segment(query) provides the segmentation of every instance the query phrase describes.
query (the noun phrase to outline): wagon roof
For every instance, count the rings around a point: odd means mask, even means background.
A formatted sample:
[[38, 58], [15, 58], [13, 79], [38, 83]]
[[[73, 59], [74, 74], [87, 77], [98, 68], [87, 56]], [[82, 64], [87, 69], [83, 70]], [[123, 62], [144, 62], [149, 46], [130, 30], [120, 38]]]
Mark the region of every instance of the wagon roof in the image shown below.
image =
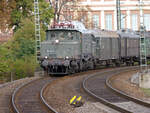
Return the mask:
[[146, 38], [150, 38], [150, 31], [146, 31], [148, 32], [145, 32], [145, 36]]
[[139, 38], [139, 34], [136, 32], [130, 29], [122, 29], [116, 32], [118, 32], [118, 33], [121, 37], [122, 38]]
[[119, 36], [117, 32], [116, 31], [102, 30], [97, 29], [95, 30], [91, 30], [92, 34], [96, 37], [102, 37], [107, 38], [105, 37], [114, 38], [118, 38]]

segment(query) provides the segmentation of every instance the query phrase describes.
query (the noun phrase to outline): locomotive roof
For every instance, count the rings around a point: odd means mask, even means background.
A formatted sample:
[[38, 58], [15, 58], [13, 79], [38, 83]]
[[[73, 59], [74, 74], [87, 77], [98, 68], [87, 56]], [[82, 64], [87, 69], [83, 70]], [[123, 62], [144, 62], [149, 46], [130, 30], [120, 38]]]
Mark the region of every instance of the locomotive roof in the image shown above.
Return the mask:
[[70, 29], [66, 28], [68, 29], [64, 28], [52, 28], [47, 30], [46, 29], [46, 33], [48, 31], [74, 31], [81, 32], [76, 29]]
[[145, 34], [146, 38], [150, 38], [150, 31], [147, 31]]
[[[145, 33], [145, 37], [148, 38], [150, 38], [150, 31], [146, 31]], [[135, 32], [139, 35], [140, 35], [140, 31]]]

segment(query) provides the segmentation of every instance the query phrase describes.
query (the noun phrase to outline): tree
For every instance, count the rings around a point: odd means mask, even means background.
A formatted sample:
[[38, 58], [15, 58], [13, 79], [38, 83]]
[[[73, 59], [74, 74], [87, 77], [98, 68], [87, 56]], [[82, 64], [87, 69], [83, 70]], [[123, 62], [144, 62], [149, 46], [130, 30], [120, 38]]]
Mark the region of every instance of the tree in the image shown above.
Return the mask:
[[35, 56], [31, 55], [32, 56], [25, 56], [21, 59], [16, 59], [16, 60], [13, 64], [12, 69], [14, 74], [15, 74], [14, 78], [17, 79], [23, 78], [27, 76], [29, 77], [34, 75], [34, 71], [38, 64], [32, 59], [35, 59]]
[[[1, 31], [3, 28], [4, 30], [9, 28], [10, 27], [15, 27], [15, 31], [16, 30], [20, 27], [21, 20], [25, 18], [33, 19], [34, 17], [34, 0], [1, 0], [0, 3], [0, 27]], [[53, 18], [53, 12], [52, 7], [51, 9], [49, 3], [44, 0], [39, 0], [40, 12], [40, 18], [41, 16], [40, 22], [44, 25], [42, 25], [46, 30], [46, 24], [47, 26], [50, 22], [51, 18]]]
[[1, 60], [0, 65], [0, 73], [4, 73], [9, 71], [8, 65], [9, 65], [7, 61], [7, 59], [9, 56], [10, 55], [8, 49], [6, 48], [2, 45], [0, 45], [0, 54], [1, 52], [0, 57]]
[[[12, 46], [13, 48], [12, 47], [14, 54], [15, 56], [16, 54], [16, 58], [20, 58], [26, 55], [34, 55], [35, 51], [35, 31], [34, 22], [33, 22], [29, 19], [23, 19], [20, 24], [21, 28], [16, 31], [14, 35], [14, 38]], [[45, 31], [42, 27], [41, 29], [41, 39], [44, 40], [45, 36]]]
[[[5, 15], [3, 20], [0, 18], [2, 21], [2, 23], [6, 21], [6, 25], [7, 24], [12, 26], [16, 26], [16, 31], [14, 34], [13, 39], [6, 43], [2, 45], [0, 45], [0, 61], [1, 59], [0, 66], [0, 75], [2, 75], [4, 73], [9, 73], [10, 76], [10, 72], [17, 76], [17, 78], [26, 77], [24, 76], [29, 76], [33, 75], [33, 73], [37, 65], [35, 58], [35, 32], [34, 19], [34, 15], [33, 10], [34, 12], [33, 2], [34, 4], [33, 0], [21, 0], [23, 1], [18, 0], [14, 0], [14, 4], [16, 5], [10, 9], [12, 10], [8, 10], [11, 15], [7, 22], [7, 19]], [[50, 7], [49, 9], [49, 4], [44, 1], [46, 0], [39, 0], [40, 4], [40, 10], [41, 34], [41, 39], [43, 40], [45, 37], [45, 30], [47, 26], [45, 25], [49, 24], [50, 20], [53, 16], [53, 11]], [[3, 6], [7, 5], [8, 2], [4, 2], [7, 1], [11, 1], [9, 0], [2, 0], [0, 3], [4, 3], [2, 4], [4, 5], [0, 4], [0, 15], [2, 15], [2, 10], [6, 10]]]
[[[19, 30], [14, 33], [14, 37], [15, 39], [19, 38], [23, 38], [28, 39], [35, 40], [35, 28], [34, 21], [26, 18], [27, 19], [22, 19], [20, 24], [18, 25], [21, 26], [20, 29], [17, 29]], [[41, 35], [41, 39], [44, 40], [45, 36], [45, 29], [43, 29], [42, 26], [40, 30], [42, 31], [40, 31]]]
[[[27, 18], [28, 18], [32, 19], [34, 15], [34, 0], [18, 0], [16, 3], [16, 7], [12, 12], [12, 25], [15, 25], [17, 29], [19, 27], [20, 27], [19, 25], [22, 19]], [[45, 26], [48, 25], [50, 22], [50, 20], [53, 16], [53, 11], [50, 7], [48, 3], [44, 0], [39, 0], [40, 13], [40, 17], [41, 17], [40, 21], [43, 25], [43, 27], [47, 27]]]
[[46, 3], [44, 2], [40, 2], [39, 6], [40, 10], [40, 22], [43, 24], [41, 24], [45, 31], [48, 27], [46, 27], [50, 24], [51, 20], [54, 16], [54, 11], [50, 6], [47, 1]]
[[75, 20], [81, 21], [87, 28], [93, 28], [93, 24], [91, 16], [90, 17], [88, 13], [93, 11], [92, 10], [88, 5], [85, 6], [80, 7], [82, 6], [78, 6], [78, 8], [77, 13], [75, 17]]
[[0, 29], [2, 32], [6, 32], [7, 30], [10, 26], [9, 26], [11, 23], [11, 13], [14, 8], [15, 8], [16, 4], [15, 0], [0, 0]]
[[[0, 46], [0, 61], [1, 59], [0, 66], [0, 77], [4, 77], [4, 76], [9, 75], [10, 78], [10, 72], [11, 74], [13, 73], [15, 79], [21, 78], [26, 76], [30, 76], [33, 75], [35, 69], [38, 64], [36, 63], [35, 56], [35, 39], [34, 22], [33, 22], [29, 19], [23, 19], [20, 24], [21, 28], [18, 29], [14, 34], [14, 35], [13, 39], [8, 42], [1, 45]], [[41, 27], [41, 34], [42, 40], [45, 36], [45, 32]], [[2, 75], [3, 73], [3, 76]]]
[[63, 9], [67, 7], [71, 7], [75, 5], [74, 4], [78, 1], [76, 0], [49, 0], [49, 2], [51, 6], [54, 10], [54, 24], [55, 22], [58, 23], [60, 19], [61, 14], [62, 15], [63, 15], [62, 10], [63, 12]]
[[11, 70], [12, 65], [14, 62], [11, 50], [10, 46], [11, 48], [11, 43], [9, 42], [5, 43], [0, 45], [0, 78], [2, 81], [5, 77], [5, 79], [9, 78], [9, 77]]
[[48, 0], [52, 7], [53, 7], [54, 11], [54, 24], [55, 22], [58, 23], [60, 21], [60, 17], [62, 17], [61, 19], [66, 20], [64, 21], [69, 21], [76, 20], [80, 21], [88, 28], [92, 27], [92, 20], [88, 15], [87, 17], [88, 13], [88, 12], [92, 12], [92, 10], [88, 5], [82, 6], [81, 5], [80, 0]]
[[[17, 79], [20, 78], [27, 76], [30, 76], [34, 74], [34, 71], [38, 64], [36, 63], [35, 56], [35, 31], [34, 22], [32, 20], [28, 19], [23, 19], [20, 24], [21, 27], [15, 32], [13, 40], [11, 45], [12, 55], [14, 56], [15, 60], [12, 67], [14, 68], [10, 69], [14, 71], [12, 72], [15, 73]], [[41, 35], [42, 41], [45, 37], [45, 32], [43, 28], [41, 28]]]

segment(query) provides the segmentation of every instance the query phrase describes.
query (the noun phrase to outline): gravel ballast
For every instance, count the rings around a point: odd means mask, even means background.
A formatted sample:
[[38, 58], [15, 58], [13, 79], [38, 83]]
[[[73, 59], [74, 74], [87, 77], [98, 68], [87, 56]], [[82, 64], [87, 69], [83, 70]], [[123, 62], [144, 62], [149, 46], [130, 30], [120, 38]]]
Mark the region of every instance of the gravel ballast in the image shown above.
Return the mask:
[[3, 84], [0, 85], [0, 113], [13, 113], [11, 106], [11, 96], [14, 90], [15, 89], [20, 86], [20, 85], [28, 82], [39, 78], [40, 77], [32, 77], [30, 78], [26, 78], [22, 79], [7, 83]]
[[[83, 80], [88, 74], [84, 75], [72, 76], [66, 76], [49, 84], [46, 88], [43, 94], [44, 97], [48, 104], [52, 106], [54, 108], [60, 113], [118, 113], [118, 112], [98, 102], [94, 99], [85, 93], [81, 87], [81, 84]], [[79, 107], [74, 107], [69, 104], [70, 99], [75, 95], [78, 96], [82, 96], [84, 102], [83, 106]]]
[[132, 71], [130, 72], [122, 73], [112, 77], [110, 80], [111, 85], [115, 88], [123, 92], [124, 92], [129, 95], [140, 99], [145, 101], [150, 102], [150, 97], [144, 93], [144, 91], [136, 84], [131, 83], [131, 80], [130, 80], [132, 76], [136, 73], [138, 72], [136, 71]]

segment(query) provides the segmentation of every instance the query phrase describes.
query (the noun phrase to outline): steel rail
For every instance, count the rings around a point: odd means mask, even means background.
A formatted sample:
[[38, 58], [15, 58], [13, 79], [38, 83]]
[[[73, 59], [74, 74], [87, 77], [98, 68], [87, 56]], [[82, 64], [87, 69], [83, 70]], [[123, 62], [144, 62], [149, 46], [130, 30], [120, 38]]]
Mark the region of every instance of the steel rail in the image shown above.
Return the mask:
[[[114, 68], [113, 70], [107, 71], [102, 72], [91, 75], [90, 75], [83, 80], [82, 85], [83, 89], [90, 95], [97, 99], [101, 102], [107, 106], [108, 106], [114, 109], [123, 113], [132, 113], [132, 112], [128, 110], [118, 106], [100, 97], [90, 91], [86, 86], [86, 81], [91, 78], [100, 74], [103, 74], [109, 72], [114, 72], [115, 71]], [[124, 67], [126, 68], [122, 68], [116, 69], [116, 70], [117, 71], [121, 71], [122, 69], [122, 71], [126, 69], [131, 69], [131, 66], [130, 68], [128, 67]], [[117, 72], [113, 73], [112, 75], [120, 73], [121, 72]]]
[[146, 107], [150, 107], [150, 103], [147, 102], [138, 98], [131, 96], [111, 86], [111, 83], [110, 85], [109, 80], [113, 77], [117, 75], [112, 75], [110, 76], [106, 79], [106, 86], [115, 93], [123, 97], [136, 103], [142, 105]]
[[[28, 82], [23, 84], [14, 90], [13, 95], [12, 93], [11, 101], [13, 109], [15, 113], [20, 113], [18, 109], [17, 108], [16, 104], [15, 103], [15, 97], [18, 91], [23, 87], [31, 82], [35, 81], [37, 80], [32, 80]], [[39, 79], [38, 78], [38, 80], [39, 80]]]
[[[37, 81], [41, 79], [45, 79], [44, 78], [40, 78], [38, 79], [29, 81], [29, 82], [23, 84], [14, 90], [14, 91], [12, 95], [11, 101], [14, 113], [15, 112], [16, 113], [20, 113], [19, 108], [18, 110], [17, 106], [15, 102], [15, 99], [17, 94], [21, 89], [27, 85]], [[41, 90], [40, 93], [40, 101], [41, 101], [45, 104], [43, 104], [46, 108], [55, 113], [59, 113], [54, 111], [56, 110], [55, 109], [51, 107], [51, 106], [47, 104], [43, 97], [43, 94], [42, 94], [44, 90], [44, 89], [48, 83], [45, 85], [44, 86]], [[53, 80], [52, 78], [51, 82]]]
[[41, 100], [48, 109], [55, 113], [58, 113], [54, 108], [47, 103], [43, 96], [43, 93], [46, 88], [49, 84], [48, 82], [42, 89], [40, 92], [40, 96]]
[[15, 113], [20, 113], [18, 109], [17, 108], [16, 104], [15, 103], [15, 97], [17, 93], [21, 88], [34, 81], [41, 79], [41, 78], [38, 79], [29, 81], [29, 82], [23, 84], [14, 90], [13, 95], [12, 93], [11, 101], [13, 109]]

